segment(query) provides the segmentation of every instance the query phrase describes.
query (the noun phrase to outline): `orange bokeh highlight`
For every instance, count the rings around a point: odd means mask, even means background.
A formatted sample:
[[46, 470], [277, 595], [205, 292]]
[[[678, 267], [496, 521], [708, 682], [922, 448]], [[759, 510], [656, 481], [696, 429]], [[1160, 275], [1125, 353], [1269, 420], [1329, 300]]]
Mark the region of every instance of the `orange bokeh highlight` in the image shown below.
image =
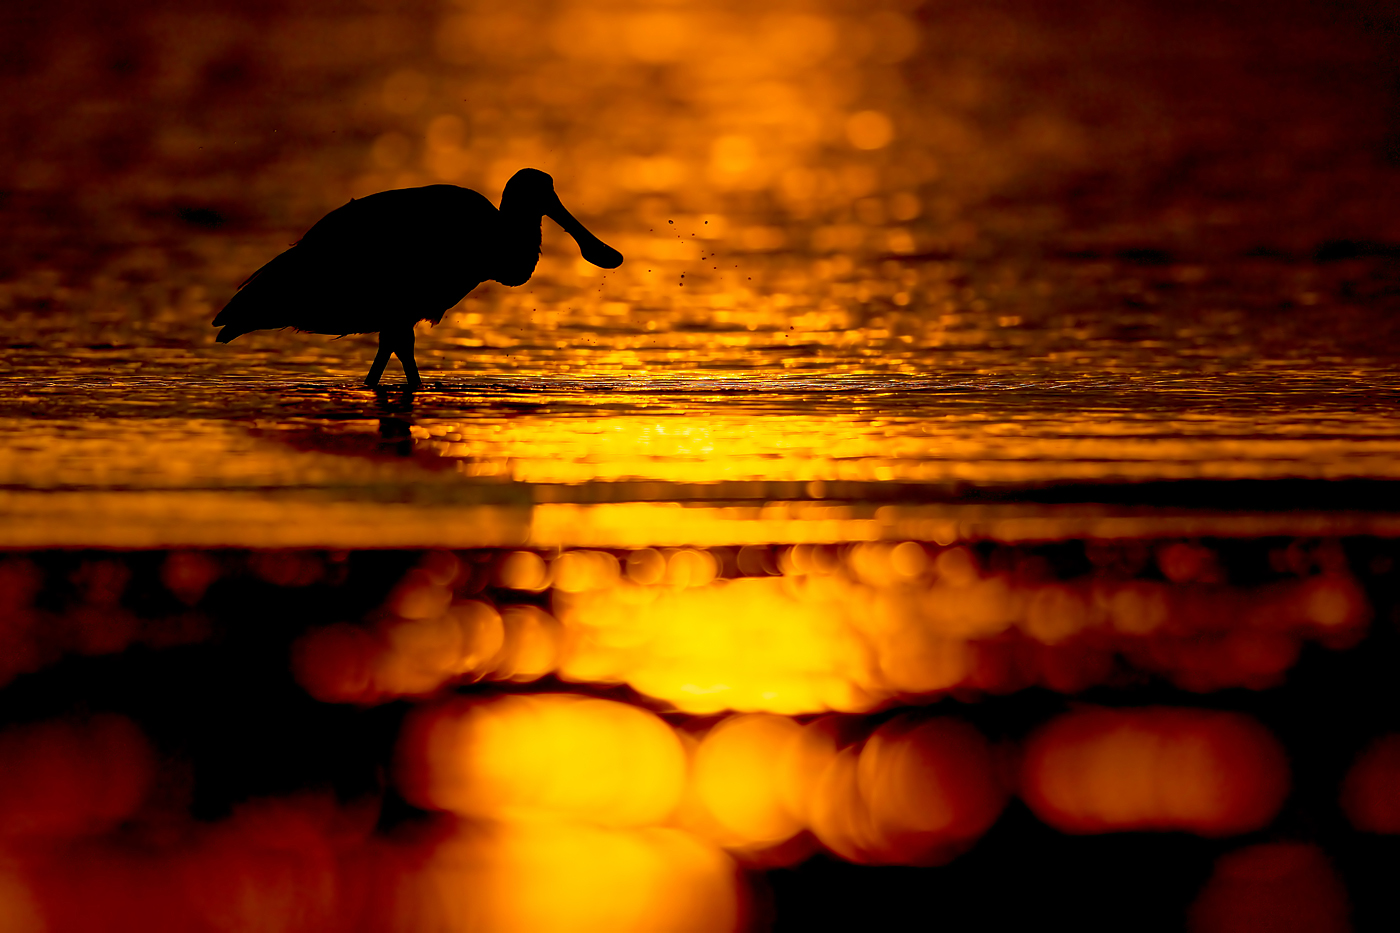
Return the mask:
[[785, 801], [784, 771], [803, 728], [789, 718], [763, 713], [730, 716], [705, 735], [693, 754], [691, 778], [695, 798], [711, 820], [701, 830], [732, 849], [760, 849], [784, 842], [805, 828], [801, 812]]
[[360, 626], [338, 623], [333, 625], [311, 630], [294, 644], [291, 662], [292, 670], [297, 681], [312, 697], [323, 702], [346, 702], [371, 701], [379, 696], [373, 691], [372, 666], [380, 650], [371, 633]]
[[906, 714], [883, 725], [860, 747], [849, 747], [835, 754], [812, 787], [807, 807], [814, 833], [823, 844], [845, 859], [865, 864], [935, 865], [945, 863], [973, 844], [997, 819], [1007, 799], [990, 746], [975, 728], [951, 718], [926, 719]]
[[1341, 803], [1352, 825], [1361, 831], [1384, 834], [1400, 834], [1400, 734], [1389, 734], [1376, 739], [1360, 755], [1349, 770], [1342, 787]]
[[1315, 846], [1301, 843], [1271, 843], [1241, 849], [1219, 858], [1212, 876], [1190, 909], [1189, 933], [1347, 933], [1351, 930], [1347, 892], [1323, 852]]
[[654, 714], [626, 704], [572, 695], [503, 695], [485, 701], [461, 698], [415, 711], [404, 725], [395, 777], [403, 795], [417, 805], [469, 818], [447, 825], [448, 833], [405, 873], [389, 929], [468, 931], [728, 931], [738, 924], [739, 900], [733, 863], [712, 841], [669, 823], [682, 799], [687, 777], [686, 753], [676, 733]]
[[206, 552], [190, 550], [177, 550], [169, 553], [160, 570], [161, 581], [176, 598], [187, 605], [194, 605], [203, 597], [209, 586], [221, 576], [223, 571], [218, 561]]
[[1290, 779], [1287, 761], [1279, 742], [1257, 722], [1241, 714], [1192, 709], [1150, 708], [1126, 710], [1086, 709], [1059, 716], [1032, 736], [1024, 751], [1021, 794], [1026, 803], [1044, 821], [1066, 832], [1085, 833], [1143, 830], [1181, 830], [1214, 837], [1246, 832], [1268, 825], [1288, 793]]
[[406, 723], [398, 759], [398, 781], [406, 798], [422, 807], [487, 819], [565, 819], [613, 827], [649, 826], [665, 821], [680, 801], [686, 774], [685, 753], [678, 738], [662, 720], [647, 711], [616, 702], [559, 694], [504, 696], [485, 701], [462, 699], [419, 711]]
[[433, 849], [427, 859], [404, 876], [383, 927], [393, 933], [516, 933], [648, 933], [660, 930], [694, 933], [726, 933], [739, 925], [739, 902], [733, 865], [721, 851], [680, 830], [661, 827], [622, 829], [547, 821], [463, 825]]
[[62, 838], [105, 832], [132, 814], [144, 801], [152, 779], [153, 755], [147, 740], [130, 720], [114, 714], [100, 714], [84, 722], [53, 721], [11, 728], [0, 734], [0, 843], [7, 839]]
[[294, 644], [292, 655], [293, 674], [306, 691], [323, 702], [373, 703], [400, 696], [425, 696], [452, 679], [478, 679], [490, 675], [497, 679], [534, 680], [555, 667], [557, 626], [546, 613], [524, 606], [504, 616], [492, 606], [477, 600], [454, 601], [452, 585], [462, 570], [459, 560], [449, 552], [433, 551], [399, 582], [375, 617], [373, 627], [339, 623], [310, 630]]
[[981, 836], [999, 815], [1007, 797], [993, 751], [977, 730], [955, 719], [902, 716], [885, 724], [863, 742], [851, 746], [832, 717], [801, 726], [785, 717], [764, 713], [731, 715], [698, 740], [681, 737], [652, 713], [620, 703], [569, 695], [505, 695], [487, 700], [461, 698], [415, 712], [406, 723], [398, 754], [397, 783], [406, 798], [419, 806], [491, 822], [562, 823], [617, 829], [669, 825], [757, 864], [781, 864], [806, 856], [812, 836], [843, 858], [869, 864], [937, 864], [952, 858]]
[[463, 933], [685, 930], [697, 933], [725, 933], [739, 926], [740, 901], [733, 863], [717, 848], [682, 831], [663, 827], [615, 829], [551, 821], [471, 822], [448, 817], [388, 839], [372, 833], [377, 807], [339, 805], [324, 796], [253, 800], [217, 824], [184, 824], [179, 832], [79, 840], [61, 848], [13, 859], [0, 855], [0, 928], [7, 933], [141, 933], [151, 930], [209, 933], [256, 930], [268, 933]]
[[905, 715], [889, 721], [862, 742], [850, 744], [838, 720], [826, 716], [803, 727], [783, 717], [758, 712], [730, 717], [711, 730], [694, 749], [691, 792], [679, 818], [685, 827], [712, 839], [748, 861], [768, 866], [800, 860], [811, 851], [801, 840], [814, 838], [841, 858], [864, 864], [932, 865], [946, 862], [973, 844], [998, 818], [1007, 797], [991, 747], [975, 729], [959, 720]]
[[1038, 684], [1071, 694], [1104, 682], [1123, 663], [1201, 693], [1238, 685], [1261, 690], [1278, 684], [1308, 639], [1341, 649], [1363, 638], [1372, 610], [1353, 577], [1337, 570], [1250, 588], [1193, 581], [1214, 566], [1215, 554], [1204, 546], [1168, 545], [1158, 555], [1189, 581], [1177, 583], [1098, 576], [1066, 581], [1044, 581], [1033, 554], [1011, 552], [994, 569], [970, 548], [904, 541], [727, 549], [641, 548], [620, 554], [583, 548], [551, 555], [521, 550], [497, 553], [481, 571], [507, 591], [549, 592], [549, 609], [505, 595], [456, 599], [465, 564], [449, 551], [430, 552], [362, 626], [343, 623], [311, 630], [295, 645], [292, 668], [310, 694], [326, 702], [375, 703], [402, 696], [426, 696], [453, 682], [488, 680], [524, 683], [553, 673], [565, 681], [628, 685], [690, 714], [707, 715], [728, 710], [796, 715], [814, 712], [865, 712], [898, 698], [961, 690], [1003, 694]]

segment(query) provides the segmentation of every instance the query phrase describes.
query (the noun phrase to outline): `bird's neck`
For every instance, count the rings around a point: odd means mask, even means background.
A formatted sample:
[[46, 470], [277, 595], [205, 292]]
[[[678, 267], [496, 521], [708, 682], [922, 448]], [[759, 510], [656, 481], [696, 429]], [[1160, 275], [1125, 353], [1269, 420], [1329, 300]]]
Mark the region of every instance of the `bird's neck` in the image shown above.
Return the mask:
[[499, 245], [497, 274], [493, 278], [505, 285], [513, 286], [522, 284], [530, 278], [536, 267], [540, 254], [542, 237], [540, 216], [504, 215], [502, 219], [502, 240]]

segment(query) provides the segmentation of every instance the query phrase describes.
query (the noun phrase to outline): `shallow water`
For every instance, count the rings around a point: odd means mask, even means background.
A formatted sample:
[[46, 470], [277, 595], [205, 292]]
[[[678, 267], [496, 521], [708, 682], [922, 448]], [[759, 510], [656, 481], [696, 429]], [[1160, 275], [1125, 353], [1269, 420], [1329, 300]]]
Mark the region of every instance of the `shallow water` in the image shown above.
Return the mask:
[[[560, 321], [529, 318], [504, 295], [498, 313], [460, 312], [420, 335], [418, 355], [428, 381], [422, 392], [358, 387], [373, 339], [275, 333], [227, 346], [213, 345], [199, 318], [166, 326], [164, 338], [54, 349], [41, 336], [7, 354], [0, 429], [9, 440], [0, 459], [0, 482], [19, 521], [8, 524], [11, 544], [254, 544], [371, 545], [370, 522], [386, 544], [608, 544], [585, 532], [529, 530], [560, 522], [530, 510], [559, 503], [681, 502], [760, 506], [770, 502], [899, 505], [1044, 498], [1047, 487], [1082, 487], [1060, 497], [1086, 502], [1123, 500], [1123, 494], [1090, 488], [1174, 481], [1319, 481], [1395, 479], [1400, 472], [1400, 413], [1391, 346], [1374, 339], [1365, 357], [1343, 355], [1348, 334], [1385, 329], [1382, 309], [1353, 307], [1329, 314], [1346, 325], [1280, 340], [1290, 353], [1271, 352], [1270, 331], [1241, 312], [1170, 333], [1164, 319], [1108, 310], [1091, 319], [1045, 312], [1043, 324], [994, 326], [991, 311], [940, 325], [926, 313], [903, 315], [923, 328], [906, 343], [871, 336], [889, 327], [840, 329], [820, 320], [802, 333], [703, 320], [684, 327], [685, 311], [620, 310], [608, 329], [580, 314]], [[512, 511], [505, 530], [460, 538], [465, 512], [434, 532], [431, 512], [444, 506]], [[260, 497], [301, 516], [289, 538], [270, 515], [247, 528], [248, 502]], [[174, 517], [181, 508], [159, 505], [159, 493], [200, 502], [198, 529]], [[1177, 494], [1177, 507], [1217, 508], [1221, 492]], [[1333, 528], [1358, 532], [1382, 527], [1350, 516]], [[1316, 487], [1300, 501], [1278, 501], [1275, 508], [1296, 509], [1321, 495]], [[1162, 498], [1157, 485], [1141, 487], [1141, 505]], [[1294, 330], [1320, 323], [1311, 313], [1287, 321]], [[72, 523], [73, 510], [94, 510], [89, 522]], [[57, 334], [64, 316], [52, 314], [43, 324]], [[1299, 533], [1319, 527], [1297, 513]], [[903, 260], [899, 268], [916, 272], [927, 264]], [[209, 537], [224, 520], [229, 540]], [[1311, 343], [1311, 361], [1293, 358]], [[70, 339], [86, 322], [73, 317]], [[1271, 509], [1255, 495], [1252, 511]]]

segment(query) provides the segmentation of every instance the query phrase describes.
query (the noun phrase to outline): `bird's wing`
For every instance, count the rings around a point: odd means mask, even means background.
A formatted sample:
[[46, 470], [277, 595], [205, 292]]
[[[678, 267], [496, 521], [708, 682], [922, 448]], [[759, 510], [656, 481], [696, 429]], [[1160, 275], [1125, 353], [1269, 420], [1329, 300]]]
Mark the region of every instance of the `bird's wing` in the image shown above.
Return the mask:
[[497, 211], [487, 198], [472, 190], [452, 185], [435, 185], [424, 187], [384, 191], [351, 201], [327, 214], [308, 231], [298, 244], [319, 251], [332, 251], [340, 255], [359, 253], [371, 255], [385, 251], [399, 253], [405, 250], [437, 248], [462, 238], [465, 232], [495, 227]]
[[313, 332], [339, 334], [381, 331], [390, 308], [414, 319], [440, 320], [442, 313], [485, 278], [477, 269], [494, 243], [499, 214], [486, 198], [470, 189], [443, 185], [382, 192], [352, 201], [324, 216], [296, 244], [248, 276], [213, 323], [228, 328], [218, 339], [226, 340], [246, 331], [290, 326]]
[[287, 254], [285, 252], [277, 257], [260, 267], [238, 284], [236, 291], [241, 290], [269, 268], [283, 255]]

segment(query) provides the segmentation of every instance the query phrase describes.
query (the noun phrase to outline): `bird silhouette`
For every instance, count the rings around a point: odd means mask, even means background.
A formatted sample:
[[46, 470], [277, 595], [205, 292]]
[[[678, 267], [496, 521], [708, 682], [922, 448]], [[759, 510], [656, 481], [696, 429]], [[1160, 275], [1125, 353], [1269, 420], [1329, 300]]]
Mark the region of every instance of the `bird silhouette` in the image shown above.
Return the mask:
[[323, 334], [379, 333], [379, 348], [364, 385], [377, 386], [391, 355], [398, 355], [410, 388], [422, 386], [413, 352], [415, 323], [425, 320], [438, 324], [446, 311], [487, 279], [517, 287], [530, 279], [540, 257], [542, 216], [551, 217], [577, 241], [584, 259], [603, 268], [616, 268], [624, 257], [597, 238], [564, 208], [547, 173], [523, 168], [506, 183], [499, 210], [478, 192], [449, 184], [385, 191], [351, 201], [321, 218], [300, 240], [247, 278], [211, 323], [222, 328], [215, 339], [225, 343], [253, 330], [287, 328]]

